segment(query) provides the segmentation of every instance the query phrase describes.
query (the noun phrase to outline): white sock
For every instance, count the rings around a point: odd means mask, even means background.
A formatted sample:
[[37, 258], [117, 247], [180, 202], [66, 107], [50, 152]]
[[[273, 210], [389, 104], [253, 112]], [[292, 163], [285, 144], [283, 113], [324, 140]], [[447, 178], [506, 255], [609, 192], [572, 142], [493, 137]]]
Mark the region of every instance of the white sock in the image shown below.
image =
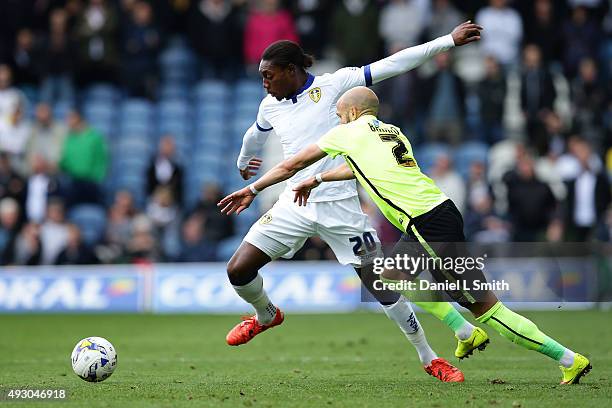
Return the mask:
[[467, 340], [472, 334], [475, 327], [470, 323], [466, 320], [466, 321], [455, 333], [458, 339], [463, 340]]
[[573, 365], [574, 361], [575, 353], [569, 349], [565, 348], [564, 353], [559, 362], [562, 366], [566, 368], [570, 368]]
[[382, 306], [386, 315], [398, 325], [400, 329], [405, 335], [415, 348], [419, 356], [421, 363], [425, 365], [430, 365], [432, 360], [439, 358], [431, 348], [428, 343], [423, 329], [418, 320], [411, 306], [402, 295], [394, 305]]
[[273, 321], [276, 314], [276, 307], [272, 304], [263, 288], [263, 279], [258, 273], [257, 276], [250, 282], [242, 286], [233, 286], [237, 294], [243, 299], [255, 308], [257, 321], [261, 324], [267, 324]]

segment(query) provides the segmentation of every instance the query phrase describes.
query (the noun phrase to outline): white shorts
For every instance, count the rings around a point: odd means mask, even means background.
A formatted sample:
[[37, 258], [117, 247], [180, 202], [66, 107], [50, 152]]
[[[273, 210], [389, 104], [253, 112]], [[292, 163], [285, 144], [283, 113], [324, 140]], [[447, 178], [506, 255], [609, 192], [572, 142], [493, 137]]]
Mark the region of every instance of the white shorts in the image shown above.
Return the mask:
[[317, 235], [330, 246], [340, 263], [358, 266], [370, 263], [372, 259], [380, 249], [380, 243], [375, 230], [371, 225], [368, 218], [362, 211], [358, 196], [327, 202], [310, 202], [305, 206], [299, 206], [290, 200], [282, 198], [251, 227], [244, 240], [266, 253], [272, 260], [280, 257], [291, 258], [304, 244], [308, 238]]

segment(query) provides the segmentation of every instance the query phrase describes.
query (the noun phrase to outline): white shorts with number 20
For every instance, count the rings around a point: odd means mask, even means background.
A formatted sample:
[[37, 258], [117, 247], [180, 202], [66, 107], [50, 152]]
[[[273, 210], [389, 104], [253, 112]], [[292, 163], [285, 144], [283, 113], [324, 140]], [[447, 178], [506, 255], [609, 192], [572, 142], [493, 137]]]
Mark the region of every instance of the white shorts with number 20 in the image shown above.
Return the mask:
[[317, 235], [329, 245], [341, 264], [350, 264], [356, 266], [364, 265], [370, 262], [380, 244], [375, 230], [371, 225], [368, 218], [361, 210], [359, 198], [355, 196], [335, 201], [321, 202], [308, 202], [306, 206], [299, 206], [290, 199], [281, 197], [274, 206], [251, 227], [244, 240], [260, 249], [272, 259], [281, 257], [290, 258], [301, 248], [309, 237]]

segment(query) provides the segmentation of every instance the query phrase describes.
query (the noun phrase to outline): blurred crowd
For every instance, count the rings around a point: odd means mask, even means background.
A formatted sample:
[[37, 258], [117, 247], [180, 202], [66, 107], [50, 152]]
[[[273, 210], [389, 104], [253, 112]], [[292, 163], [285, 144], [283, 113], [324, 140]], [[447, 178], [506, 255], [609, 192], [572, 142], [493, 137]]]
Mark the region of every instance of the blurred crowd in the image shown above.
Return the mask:
[[[484, 242], [531, 241], [609, 241], [612, 230], [610, 179], [612, 169], [612, 2], [601, 0], [467, 1], [435, 0], [8, 0], [0, 2], [0, 264], [73, 264], [166, 261], [181, 262], [223, 260], [217, 246], [235, 236], [234, 220], [220, 216], [215, 204], [224, 193], [214, 184], [203, 186], [200, 200], [189, 205], [184, 202], [184, 163], [177, 159], [173, 135], [162, 136], [147, 169], [146, 201], [138, 204], [129, 190], [110, 191], [103, 186], [112, 157], [105, 134], [88, 124], [79, 108], [84, 102], [86, 87], [103, 82], [120, 88], [124, 97], [157, 100], [164, 79], [160, 74], [160, 56], [170, 38], [183, 38], [197, 58], [194, 80], [215, 79], [232, 83], [239, 79], [257, 78], [257, 65], [264, 47], [279, 39], [294, 39], [317, 58], [316, 69], [327, 71], [347, 65], [361, 66], [400, 50], [448, 33], [467, 18], [485, 26], [480, 43], [438, 55], [424, 67], [376, 86], [382, 102], [380, 118], [401, 125], [415, 147], [417, 161], [463, 212], [467, 239]], [[68, 212], [85, 203], [104, 207], [105, 219], [100, 236], [86, 238], [80, 225], [69, 221]], [[384, 242], [392, 242], [398, 235], [364, 197], [364, 210], [371, 216]], [[328, 259], [334, 256], [321, 240], [311, 238], [297, 259]], [[54, 116], [54, 105], [67, 102], [71, 108], [64, 120]]]

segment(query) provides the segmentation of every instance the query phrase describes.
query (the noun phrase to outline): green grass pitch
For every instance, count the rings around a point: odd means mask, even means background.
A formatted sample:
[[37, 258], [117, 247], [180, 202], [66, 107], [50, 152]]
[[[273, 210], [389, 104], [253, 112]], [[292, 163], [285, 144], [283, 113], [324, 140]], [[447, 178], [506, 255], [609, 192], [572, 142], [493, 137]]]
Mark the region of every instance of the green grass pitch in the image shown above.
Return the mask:
[[[485, 326], [491, 338], [489, 348], [460, 363], [452, 356], [456, 344], [452, 335], [441, 323], [423, 313], [419, 315], [434, 349], [462, 369], [466, 377], [464, 384], [444, 384], [425, 374], [412, 347], [385, 315], [370, 313], [311, 315], [288, 314], [284, 324], [257, 337], [252, 343], [234, 348], [225, 345], [225, 333], [238, 321], [238, 316], [182, 315], [178, 316], [134, 315], [0, 315], [0, 387], [5, 394], [8, 388], [59, 388], [68, 390], [69, 400], [60, 402], [0, 402], [0, 406], [29, 407], [255, 407], [555, 407], [612, 407], [612, 312], [525, 312], [545, 332], [591, 359], [594, 369], [578, 386], [559, 386], [560, 372], [554, 362], [534, 352], [524, 350], [510, 343]], [[69, 362], [71, 350], [78, 340], [88, 336], [104, 336], [116, 346], [119, 366], [113, 376], [103, 383], [86, 383], [73, 374]]]

